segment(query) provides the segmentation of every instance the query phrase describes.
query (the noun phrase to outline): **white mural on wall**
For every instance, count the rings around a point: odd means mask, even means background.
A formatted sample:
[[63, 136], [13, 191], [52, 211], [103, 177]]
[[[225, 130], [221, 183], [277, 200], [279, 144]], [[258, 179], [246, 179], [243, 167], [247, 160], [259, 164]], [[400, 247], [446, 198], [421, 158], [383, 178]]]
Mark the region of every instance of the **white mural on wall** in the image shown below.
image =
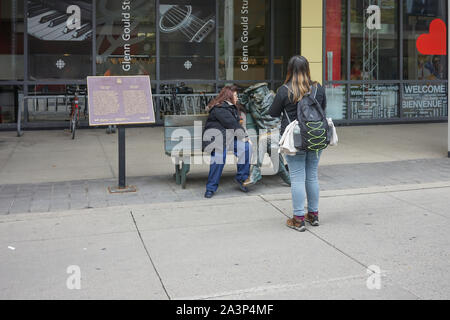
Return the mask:
[[201, 43], [215, 28], [215, 16], [207, 19], [201, 19], [193, 14], [191, 5], [160, 5], [160, 14], [159, 27], [161, 31], [165, 33], [180, 32], [186, 37], [189, 42], [194, 42]]
[[42, 1], [38, 0], [28, 0], [27, 23], [27, 30], [29, 35], [40, 40], [49, 41], [83, 41], [91, 39], [92, 35], [92, 5], [90, 1], [82, 0], [65, 1], [51, 0]]

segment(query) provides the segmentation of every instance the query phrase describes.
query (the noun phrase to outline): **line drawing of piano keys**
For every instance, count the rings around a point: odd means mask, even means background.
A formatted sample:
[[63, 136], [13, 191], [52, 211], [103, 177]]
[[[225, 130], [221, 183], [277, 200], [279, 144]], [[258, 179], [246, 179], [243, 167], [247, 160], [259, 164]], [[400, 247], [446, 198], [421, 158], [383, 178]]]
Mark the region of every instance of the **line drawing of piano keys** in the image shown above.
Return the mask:
[[52, 13], [42, 17], [39, 22], [39, 23], [43, 24], [49, 22], [54, 19], [60, 17], [64, 15], [59, 12], [55, 12], [53, 13]]
[[32, 18], [28, 18], [28, 33], [34, 36], [34, 34], [47, 28], [48, 28], [48, 23], [40, 23], [41, 18], [50, 14], [56, 13], [57, 12], [53, 10], [42, 14], [38, 16]]
[[53, 40], [58, 40], [59, 37], [65, 35], [63, 32], [65, 27], [65, 24], [58, 24], [58, 25], [51, 27], [49, 26], [45, 29], [41, 31], [36, 33], [35, 36], [43, 40], [50, 40], [55, 41]]
[[28, 19], [29, 18], [32, 18], [48, 11], [48, 9], [44, 7], [40, 7], [33, 10], [29, 10], [27, 14]]
[[80, 29], [76, 30], [69, 30], [67, 27], [67, 19], [71, 16], [64, 11], [55, 10], [35, 1], [29, 1], [29, 9], [27, 14], [28, 30], [28, 34], [41, 40], [52, 41], [84, 41], [92, 37], [92, 28], [90, 22], [82, 21], [82, 25]]
[[[77, 38], [81, 37], [89, 32], [92, 28], [90, 24], [88, 24], [90, 23], [82, 25], [82, 27], [78, 30], [74, 30], [76, 31], [72, 34], [72, 38]], [[63, 31], [66, 33], [66, 30]]]
[[42, 7], [43, 7], [43, 5], [39, 3], [35, 3], [29, 2], [28, 9], [28, 11], [33, 11]]

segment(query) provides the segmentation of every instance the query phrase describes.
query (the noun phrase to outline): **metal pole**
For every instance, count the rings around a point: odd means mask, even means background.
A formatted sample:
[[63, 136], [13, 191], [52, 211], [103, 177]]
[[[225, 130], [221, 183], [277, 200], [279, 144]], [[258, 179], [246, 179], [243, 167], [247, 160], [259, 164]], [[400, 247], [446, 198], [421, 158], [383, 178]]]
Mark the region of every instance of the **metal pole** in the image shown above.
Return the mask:
[[97, 6], [96, 0], [93, 0], [92, 3], [92, 43], [91, 41], [92, 49], [92, 65], [91, 69], [93, 77], [94, 76], [96, 76], [97, 60], [97, 46], [96, 39], [97, 35], [96, 24], [96, 4]]
[[118, 140], [119, 162], [119, 189], [126, 188], [126, 171], [125, 150], [125, 127], [120, 125], [118, 127]]
[[214, 92], [217, 92], [217, 81], [219, 81], [219, 31], [220, 21], [219, 17], [220, 13], [219, 6], [219, 2], [216, 0], [215, 3], [215, 77]]
[[[234, 46], [235, 42], [234, 37], [234, 1], [230, 0], [225, 0], [224, 7], [224, 48], [226, 76], [225, 75], [225, 80], [234, 80]], [[215, 27], [218, 28], [218, 26]]]
[[[274, 75], [275, 69], [274, 71], [275, 43], [274, 45], [275, 39], [275, 17], [274, 0], [271, 0], [270, 3], [270, 50], [269, 54], [270, 72], [270, 80], [274, 80]], [[273, 87], [273, 83], [271, 83], [271, 89], [276, 89]]]
[[[448, 156], [450, 159], [450, 116], [448, 112], [447, 111], [448, 121]], [[450, 34], [448, 31], [447, 33], [448, 37], [447, 46], [447, 52], [450, 42]], [[447, 18], [450, 17], [450, 5], [447, 4], [448, 14]], [[449, 65], [448, 60], [447, 58], [448, 71], [448, 75], [450, 75], [450, 63]], [[448, 97], [450, 90], [450, 82], [449, 80], [448, 85], [449, 85], [447, 93], [447, 97]], [[449, 103], [448, 102], [447, 108], [449, 107]], [[447, 54], [448, 56], [448, 51]]]
[[[24, 97], [20, 100], [22, 100], [22, 102], [21, 104], [19, 100], [18, 106], [17, 123], [17, 137], [21, 137], [23, 134], [21, 128], [21, 120], [22, 114], [21, 109], [21, 105], [25, 105], [26, 101], [27, 102], [29, 101]], [[24, 93], [25, 95], [25, 92]]]
[[403, 21], [404, 21], [403, 17], [404, 13], [403, 6], [404, 5], [403, 0], [400, 0], [399, 5], [399, 18], [400, 22], [399, 27], [399, 39], [398, 43], [399, 47], [399, 77], [400, 81], [399, 90], [399, 97], [400, 99], [398, 104], [399, 108], [398, 113], [397, 113], [401, 120], [402, 119], [404, 118], [403, 110], [404, 90], [404, 86], [403, 79], [404, 81], [403, 71], [404, 73], [403, 66], [404, 53], [403, 44], [403, 39], [404, 35], [403, 30]]
[[[29, 76], [29, 57], [28, 34], [28, 19], [24, 19], [24, 30], [23, 34], [24, 40], [23, 44], [24, 48], [24, 74], [23, 93], [24, 97], [28, 96], [28, 92], [29, 90], [28, 86]], [[24, 99], [22, 104], [23, 112], [23, 118], [24, 126], [27, 126], [28, 122], [28, 100]], [[22, 128], [21, 129], [22, 123], [21, 124], [22, 116], [22, 110], [19, 104], [19, 116], [18, 121], [21, 121], [18, 124], [18, 134], [19, 136], [23, 135]], [[28, 9], [28, 1], [24, 1], [24, 17], [27, 17]]]

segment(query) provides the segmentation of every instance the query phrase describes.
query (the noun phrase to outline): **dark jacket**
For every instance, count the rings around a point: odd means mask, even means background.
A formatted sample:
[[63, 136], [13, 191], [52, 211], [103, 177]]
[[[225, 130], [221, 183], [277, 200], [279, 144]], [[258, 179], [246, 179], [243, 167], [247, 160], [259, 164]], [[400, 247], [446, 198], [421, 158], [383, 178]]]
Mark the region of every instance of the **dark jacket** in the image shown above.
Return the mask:
[[[220, 131], [222, 135], [223, 141], [223, 148], [225, 149], [227, 145], [229, 145], [230, 141], [226, 141], [226, 129], [232, 129], [236, 134], [236, 136], [241, 137], [245, 130], [240, 124], [239, 111], [235, 105], [231, 105], [225, 102], [221, 105], [215, 106], [209, 111], [209, 115], [207, 120], [205, 126], [203, 133], [203, 150], [211, 143], [215, 140], [213, 139], [211, 142], [209, 138], [205, 137], [205, 132], [209, 129], [216, 129]], [[240, 129], [237, 133], [235, 131]]]
[[[269, 111], [270, 116], [279, 118], [281, 115], [281, 124], [280, 135], [284, 135], [283, 134], [286, 128], [290, 124], [286, 116], [285, 111], [286, 111], [289, 117], [290, 121], [297, 120], [297, 103], [291, 101], [292, 94], [289, 91], [292, 87], [290, 83], [288, 83], [289, 90], [284, 85], [279, 88], [277, 92], [276, 96], [271, 107]], [[319, 103], [324, 111], [326, 111], [326, 96], [324, 87], [317, 83], [318, 88], [316, 98]]]

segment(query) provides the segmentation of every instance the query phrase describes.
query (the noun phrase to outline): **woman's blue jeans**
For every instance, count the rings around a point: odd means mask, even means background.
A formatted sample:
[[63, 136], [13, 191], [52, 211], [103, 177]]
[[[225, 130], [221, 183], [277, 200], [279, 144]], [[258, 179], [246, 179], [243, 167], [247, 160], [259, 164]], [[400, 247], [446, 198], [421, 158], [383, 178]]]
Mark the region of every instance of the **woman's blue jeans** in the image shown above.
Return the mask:
[[[235, 139], [234, 144], [234, 154], [238, 159], [237, 169], [237, 173], [235, 179], [240, 182], [244, 182], [249, 177], [250, 171], [250, 162], [252, 155], [251, 148], [249, 142], [245, 142]], [[218, 188], [220, 179], [226, 162], [227, 150], [225, 149], [222, 154], [216, 153], [214, 150], [211, 154], [211, 161], [210, 168], [206, 190], [209, 191], [216, 192]]]
[[307, 198], [308, 208], [308, 212], [318, 212], [319, 200], [319, 195], [320, 191], [318, 177], [318, 167], [322, 150], [319, 153], [307, 151], [309, 152], [298, 152], [295, 156], [286, 155], [285, 157], [288, 164], [291, 182], [291, 188], [293, 207], [295, 216], [303, 217], [305, 214], [305, 201]]

